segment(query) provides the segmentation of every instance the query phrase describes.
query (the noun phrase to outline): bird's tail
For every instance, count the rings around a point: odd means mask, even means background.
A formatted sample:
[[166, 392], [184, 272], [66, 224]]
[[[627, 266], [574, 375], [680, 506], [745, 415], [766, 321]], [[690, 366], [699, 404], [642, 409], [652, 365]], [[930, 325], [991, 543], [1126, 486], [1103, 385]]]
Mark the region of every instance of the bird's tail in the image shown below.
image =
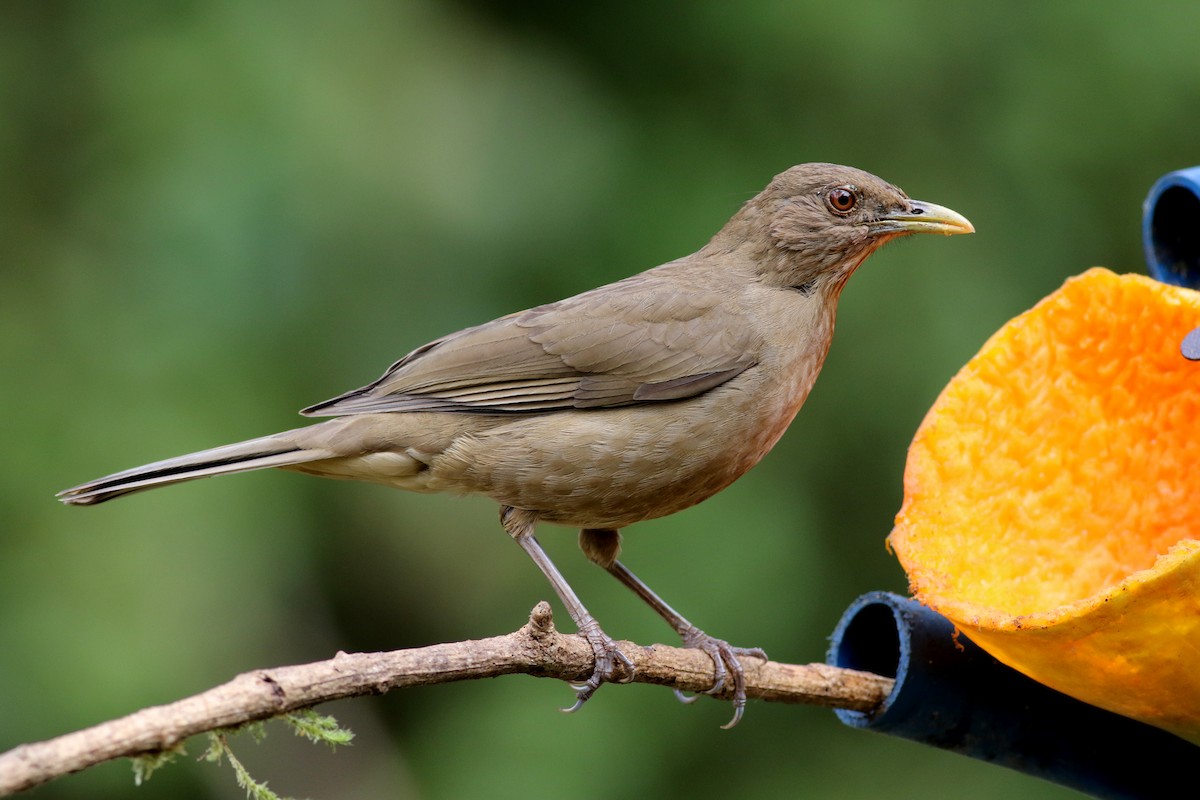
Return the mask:
[[299, 464], [329, 458], [332, 454], [327, 450], [304, 447], [301, 443], [305, 437], [297, 435], [303, 428], [223, 446], [156, 462], [100, 478], [60, 492], [56, 495], [63, 503], [73, 505], [91, 505], [134, 492], [203, 477]]

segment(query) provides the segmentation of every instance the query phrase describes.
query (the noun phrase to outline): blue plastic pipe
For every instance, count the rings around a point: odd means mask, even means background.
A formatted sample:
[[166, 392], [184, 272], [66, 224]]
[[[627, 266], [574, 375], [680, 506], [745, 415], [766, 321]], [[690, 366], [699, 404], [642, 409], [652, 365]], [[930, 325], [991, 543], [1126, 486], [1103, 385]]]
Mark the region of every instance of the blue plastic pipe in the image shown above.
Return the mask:
[[1150, 275], [1163, 282], [1200, 290], [1200, 166], [1168, 173], [1155, 183], [1144, 203], [1142, 228], [1144, 249]]
[[[885, 592], [873, 592], [859, 597], [845, 612], [833, 633], [826, 663], [896, 678], [894, 689], [874, 713], [836, 710], [838, 718], [849, 726], [901, 737], [1006, 767], [1101, 798], [1167, 798], [1194, 791], [1200, 748], [1164, 731], [1067, 697], [1005, 666], [956, 631], [952, 622], [913, 600]], [[930, 796], [939, 796], [935, 776], [930, 776]]]

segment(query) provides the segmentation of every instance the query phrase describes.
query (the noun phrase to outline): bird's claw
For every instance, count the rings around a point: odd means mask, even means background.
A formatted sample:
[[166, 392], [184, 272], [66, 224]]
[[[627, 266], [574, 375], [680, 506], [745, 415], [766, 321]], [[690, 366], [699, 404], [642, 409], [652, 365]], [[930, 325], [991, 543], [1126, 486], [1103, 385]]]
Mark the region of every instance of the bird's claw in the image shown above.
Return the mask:
[[[737, 725], [742, 718], [747, 700], [744, 671], [740, 658], [755, 658], [766, 662], [769, 656], [760, 648], [750, 648], [734, 647], [725, 641], [711, 636], [693, 627], [681, 633], [684, 647], [701, 650], [712, 659], [714, 666], [714, 676], [713, 685], [702, 693], [709, 695], [719, 694], [725, 691], [732, 676], [734, 715], [722, 728], [729, 729]], [[676, 688], [675, 693], [680, 702], [692, 704], [700, 695], [686, 695]]]
[[580, 709], [604, 682], [627, 683], [632, 681], [636, 672], [634, 664], [618, 647], [615, 642], [600, 629], [598, 625], [593, 623], [580, 629], [592, 648], [595, 662], [592, 674], [583, 684], [570, 684], [576, 693], [576, 701], [572, 706], [561, 709], [564, 713], [572, 713]]

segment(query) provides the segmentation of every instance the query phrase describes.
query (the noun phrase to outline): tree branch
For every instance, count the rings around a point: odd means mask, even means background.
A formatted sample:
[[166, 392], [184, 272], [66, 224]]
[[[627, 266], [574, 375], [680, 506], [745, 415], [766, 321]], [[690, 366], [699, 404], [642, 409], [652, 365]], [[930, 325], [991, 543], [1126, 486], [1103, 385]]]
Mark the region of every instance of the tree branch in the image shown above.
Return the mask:
[[[543, 601], [533, 609], [528, 625], [505, 636], [380, 653], [338, 654], [330, 660], [243, 673], [227, 683], [170, 704], [147, 708], [111, 721], [45, 741], [21, 745], [0, 755], [0, 796], [6, 796], [113, 759], [168, 750], [192, 735], [262, 720], [337, 699], [383, 693], [395, 688], [491, 677], [515, 673], [579, 682], [589, 678], [594, 664], [591, 648], [583, 637], [556, 632], [549, 605]], [[793, 665], [749, 659], [745, 665], [748, 696], [771, 702], [800, 703], [869, 711], [888, 695], [894, 682], [882, 676], [819, 664]], [[689, 692], [702, 692], [711, 686], [713, 666], [709, 657], [697, 650], [620, 642], [619, 646], [637, 668], [634, 681], [662, 685]]]

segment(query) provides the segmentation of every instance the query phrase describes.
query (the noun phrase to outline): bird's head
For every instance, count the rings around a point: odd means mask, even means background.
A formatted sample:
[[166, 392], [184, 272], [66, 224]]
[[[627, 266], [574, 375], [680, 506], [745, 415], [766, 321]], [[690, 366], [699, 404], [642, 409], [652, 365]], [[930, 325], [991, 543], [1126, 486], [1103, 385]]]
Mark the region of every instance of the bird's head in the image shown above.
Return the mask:
[[975, 231], [968, 219], [945, 207], [909, 198], [902, 190], [876, 176], [854, 168], [831, 164], [812, 163], [795, 166], [776, 176], [761, 193], [749, 201], [714, 240], [714, 244], [725, 236], [726, 247], [737, 242], [750, 244], [767, 257], [758, 259], [761, 282], [810, 290], [824, 285], [838, 289], [865, 258], [887, 241], [913, 233], [937, 233], [948, 235]]

